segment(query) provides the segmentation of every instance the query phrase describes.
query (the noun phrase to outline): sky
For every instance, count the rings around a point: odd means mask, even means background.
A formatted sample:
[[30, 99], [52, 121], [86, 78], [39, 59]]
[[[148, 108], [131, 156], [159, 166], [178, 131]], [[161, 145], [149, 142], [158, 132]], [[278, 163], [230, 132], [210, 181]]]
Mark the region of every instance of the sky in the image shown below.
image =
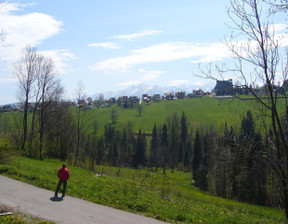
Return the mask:
[[[228, 0], [176, 0], [84, 0], [80, 1], [68, 0], [21, 0], [17, 1], [10, 1], [0, 4], [0, 27], [5, 35], [5, 40], [0, 47], [0, 105], [18, 102], [18, 81], [11, 68], [20, 58], [24, 48], [28, 45], [36, 47], [38, 52], [53, 59], [57, 69], [57, 74], [65, 90], [65, 99], [73, 99], [79, 82], [84, 86], [87, 96], [102, 92], [119, 90], [142, 83], [150, 85], [169, 86], [182, 85], [180, 84], [201, 86], [211, 81], [195, 76], [199, 72], [199, 64], [206, 65], [211, 62], [222, 63], [229, 58], [229, 53], [223, 44], [224, 37], [230, 34], [229, 19], [226, 12]], [[285, 15], [277, 19], [281, 32], [285, 33]]]

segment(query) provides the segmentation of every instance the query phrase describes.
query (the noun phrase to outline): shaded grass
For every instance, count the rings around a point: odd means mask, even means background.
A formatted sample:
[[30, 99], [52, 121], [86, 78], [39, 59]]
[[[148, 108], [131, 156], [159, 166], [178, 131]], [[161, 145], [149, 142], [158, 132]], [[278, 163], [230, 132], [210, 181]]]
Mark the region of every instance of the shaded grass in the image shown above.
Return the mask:
[[[100, 166], [96, 166], [97, 171], [104, 169], [105, 176], [97, 176], [87, 170], [68, 166], [71, 174], [71, 178], [68, 182], [67, 195], [73, 196], [101, 204], [106, 205], [128, 211], [135, 212], [159, 219], [171, 222], [200, 223], [285, 223], [284, 212], [278, 209], [251, 205], [233, 201], [214, 196], [206, 192], [203, 192], [191, 185], [192, 181], [192, 177], [191, 173], [187, 173], [175, 171], [173, 174], [169, 171], [165, 177], [159, 172], [149, 172], [145, 169], [139, 170], [128, 169], [124, 168], [120, 170], [120, 175], [117, 176], [118, 168]], [[58, 181], [56, 175], [58, 169], [61, 165], [61, 161], [51, 160], [40, 161], [30, 159], [23, 157], [18, 157], [9, 165], [0, 165], [0, 174], [9, 176], [16, 179], [44, 188], [54, 191]]]

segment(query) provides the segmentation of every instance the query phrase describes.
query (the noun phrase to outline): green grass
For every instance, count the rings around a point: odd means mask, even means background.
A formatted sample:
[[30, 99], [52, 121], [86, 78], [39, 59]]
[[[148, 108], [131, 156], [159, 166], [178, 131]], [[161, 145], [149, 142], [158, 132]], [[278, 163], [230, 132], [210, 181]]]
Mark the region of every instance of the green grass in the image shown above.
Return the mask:
[[[68, 166], [72, 178], [68, 181], [67, 194], [73, 196], [101, 204], [124, 210], [138, 213], [170, 222], [197, 223], [281, 223], [285, 223], [285, 219], [284, 212], [279, 209], [252, 205], [233, 201], [214, 196], [206, 192], [201, 191], [192, 185], [192, 174], [176, 171], [172, 174], [169, 170], [164, 177], [159, 169], [158, 172], [150, 172], [147, 176], [148, 170], [121, 169], [119, 177], [116, 174], [119, 169], [110, 167], [97, 166], [96, 171], [100, 172], [103, 168], [106, 176], [98, 177], [87, 170]], [[0, 174], [9, 176], [16, 179], [44, 188], [54, 191], [58, 180], [56, 176], [57, 170], [61, 165], [61, 161], [51, 160], [40, 161], [30, 159], [23, 157], [16, 157], [10, 165], [0, 165]]]
[[[190, 123], [190, 128], [196, 129], [197, 128], [209, 128], [213, 125], [215, 129], [222, 132], [226, 121], [229, 126], [240, 127], [241, 121], [246, 114], [248, 110], [251, 110], [258, 128], [263, 131], [261, 128], [262, 121], [257, 118], [259, 114], [259, 105], [253, 100], [240, 100], [235, 98], [227, 99], [218, 99], [211, 97], [204, 97], [200, 98], [186, 99], [181, 100], [167, 101], [163, 101], [159, 103], [152, 103], [149, 105], [143, 105], [142, 116], [139, 116], [138, 110], [135, 108], [124, 109], [116, 106], [116, 105], [106, 108], [97, 108], [87, 111], [87, 120], [86, 131], [89, 133], [93, 133], [93, 124], [96, 119], [98, 126], [98, 134], [103, 135], [105, 125], [111, 123], [110, 111], [113, 107], [119, 110], [119, 118], [116, 124], [112, 125], [121, 130], [126, 126], [129, 121], [133, 124], [133, 131], [137, 132], [140, 128], [147, 133], [151, 133], [155, 122], [156, 122], [158, 126], [162, 126], [166, 121], [168, 117], [172, 117], [175, 112], [181, 117], [183, 110]], [[280, 99], [279, 102], [279, 108], [284, 108], [284, 100]], [[267, 118], [268, 124], [270, 120]]]
[[0, 223], [3, 224], [53, 224], [54, 222], [49, 221], [45, 220], [41, 220], [41, 219], [33, 217], [18, 213], [15, 213], [17, 214], [6, 216], [0, 216]]
[[[143, 104], [142, 116], [139, 115], [137, 108], [133, 108], [125, 109], [116, 105], [105, 108], [94, 108], [86, 112], [85, 132], [89, 134], [94, 134], [94, 124], [96, 120], [98, 125], [97, 135], [101, 137], [104, 133], [104, 125], [113, 123], [110, 116], [112, 108], [118, 109], [119, 117], [116, 124], [111, 125], [121, 131], [130, 121], [133, 131], [136, 132], [141, 128], [142, 132], [151, 133], [155, 123], [160, 127], [165, 123], [167, 124], [167, 118], [172, 117], [175, 112], [181, 118], [183, 110], [189, 121], [189, 127], [193, 129], [200, 128], [208, 129], [212, 125], [218, 132], [223, 134], [225, 122], [227, 122], [228, 126], [233, 126], [235, 132], [241, 125], [241, 121], [249, 109], [252, 113], [256, 126], [261, 132], [265, 131], [262, 127], [263, 121], [259, 119], [259, 113], [262, 112], [255, 100], [241, 100], [236, 98], [224, 99], [218, 99], [211, 97], [204, 97], [200, 98], [196, 98], [170, 101], [164, 101], [157, 103], [152, 103], [148, 105]], [[2, 121], [2, 126], [6, 124], [14, 124], [14, 120], [21, 117], [21, 113], [1, 113], [0, 117]], [[284, 111], [285, 105], [285, 99], [279, 99], [278, 102], [279, 109]], [[76, 107], [71, 107], [72, 112], [76, 111]], [[267, 116], [266, 121], [270, 122]], [[247, 96], [243, 96], [243, 98], [248, 98]]]

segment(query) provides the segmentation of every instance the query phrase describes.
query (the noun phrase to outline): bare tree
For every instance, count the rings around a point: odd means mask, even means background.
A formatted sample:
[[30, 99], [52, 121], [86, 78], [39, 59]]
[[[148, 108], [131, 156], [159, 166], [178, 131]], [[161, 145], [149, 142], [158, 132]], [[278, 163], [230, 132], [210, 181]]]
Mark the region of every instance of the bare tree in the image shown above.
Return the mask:
[[104, 95], [103, 93], [100, 93], [98, 99], [97, 107], [98, 105], [99, 107], [105, 104]]
[[27, 46], [24, 50], [21, 58], [13, 67], [13, 72], [16, 76], [18, 80], [18, 84], [20, 92], [20, 96], [24, 98], [20, 99], [20, 100], [24, 102], [24, 107], [23, 128], [23, 132], [22, 145], [21, 147], [24, 151], [27, 138], [28, 126], [28, 108], [31, 97], [32, 98], [31, 94], [34, 87], [34, 84], [37, 79], [37, 68], [38, 56], [36, 52], [36, 49], [30, 46]]
[[143, 106], [140, 101], [137, 105], [137, 108], [140, 116], [141, 118], [143, 110]]
[[[268, 17], [271, 13], [269, 7], [265, 1], [255, 0], [231, 0], [227, 12], [232, 22], [231, 28], [233, 32], [227, 41], [227, 45], [234, 59], [234, 63], [231, 67], [224, 65], [222, 67], [216, 66], [215, 68], [217, 75], [213, 74], [213, 70], [209, 66], [204, 74], [206, 77], [215, 79], [219, 75], [223, 78], [225, 74], [234, 75], [238, 77], [238, 82], [241, 82], [241, 86], [249, 91], [266, 113], [260, 115], [263, 117], [269, 115], [273, 134], [269, 136], [270, 150], [262, 152], [261, 157], [267, 160], [273, 170], [278, 176], [281, 186], [281, 201], [286, 214], [286, 219], [288, 219], [288, 137], [285, 131], [287, 131], [288, 118], [286, 115], [286, 123], [281, 121], [282, 114], [279, 108], [280, 101], [279, 98], [280, 91], [283, 90], [287, 77], [288, 67], [286, 51], [281, 48], [279, 36], [276, 35], [273, 29], [273, 25], [269, 24]], [[277, 85], [278, 81], [278, 73], [282, 76], [283, 85], [279, 88]], [[263, 91], [257, 91], [252, 87], [261, 82]], [[283, 0], [284, 5], [287, 9], [287, 1]], [[287, 112], [287, 101], [285, 101]]]
[[45, 58], [37, 53], [36, 61], [35, 64], [36, 64], [35, 69], [35, 74], [36, 78], [35, 82], [32, 95], [33, 95], [34, 106], [32, 116], [31, 126], [31, 130], [28, 139], [28, 152], [30, 156], [33, 156], [34, 149], [33, 144], [37, 131], [35, 125], [36, 127], [37, 121], [36, 119], [39, 111], [38, 112], [38, 108], [41, 98], [41, 94], [40, 83], [39, 83], [42, 63], [44, 59]]
[[[34, 102], [33, 111], [31, 125], [31, 130], [29, 142], [29, 152], [32, 156], [33, 150], [33, 141], [37, 132], [40, 138], [39, 143], [39, 153], [40, 159], [43, 159], [42, 155], [44, 131], [45, 125], [49, 119], [54, 114], [51, 114], [51, 110], [48, 117], [47, 113], [50, 102], [58, 102], [63, 92], [63, 88], [60, 84], [60, 81], [54, 76], [56, 75], [54, 63], [51, 58], [47, 58], [39, 54], [36, 49], [31, 47], [32, 46], [27, 46], [24, 51], [21, 60], [14, 65], [13, 70], [17, 77], [19, 82], [19, 89], [24, 102], [23, 132], [22, 149], [24, 150], [28, 134], [28, 107], [30, 100]], [[39, 127], [36, 131], [36, 120], [37, 116], [39, 119]]]
[[111, 110], [111, 119], [113, 124], [115, 124], [117, 122], [119, 115], [119, 111], [117, 109], [113, 108]]
[[288, 7], [288, 0], [264, 0], [271, 6], [270, 11], [272, 14], [280, 12], [284, 12], [287, 13]]
[[74, 165], [75, 167], [78, 159], [81, 138], [86, 120], [85, 121], [86, 109], [85, 98], [86, 100], [85, 89], [83, 83], [79, 81], [77, 84], [76, 93], [77, 101], [78, 105], [76, 122], [77, 128], [77, 136], [76, 149], [76, 153], [75, 158]]
[[[54, 63], [52, 59], [50, 58], [44, 58], [44, 59], [41, 64], [41, 69], [38, 78], [38, 86], [41, 94], [40, 97], [41, 104], [40, 102], [39, 129], [39, 139], [40, 137], [39, 147], [40, 159], [43, 159], [42, 155], [43, 147], [43, 140], [45, 128], [46, 124], [53, 115], [51, 110], [49, 108], [51, 104], [58, 103], [60, 100], [63, 92], [63, 88], [60, 84], [60, 80], [55, 77], [56, 73]], [[49, 114], [47, 113], [49, 110]]]

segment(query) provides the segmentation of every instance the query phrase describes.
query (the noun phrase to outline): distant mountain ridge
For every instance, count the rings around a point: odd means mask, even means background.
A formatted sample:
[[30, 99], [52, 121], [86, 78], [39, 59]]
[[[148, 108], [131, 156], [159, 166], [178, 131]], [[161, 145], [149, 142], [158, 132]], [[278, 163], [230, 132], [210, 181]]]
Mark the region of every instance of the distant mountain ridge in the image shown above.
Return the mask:
[[144, 84], [134, 85], [123, 90], [113, 91], [102, 92], [96, 93], [90, 96], [93, 100], [94, 99], [98, 98], [100, 94], [103, 94], [105, 99], [113, 98], [117, 98], [121, 96], [135, 96], [142, 97], [142, 94], [147, 94], [151, 96], [155, 94], [160, 94], [161, 96], [165, 93], [184, 91], [186, 92], [186, 94], [194, 92], [192, 91], [194, 90], [201, 89], [204, 91], [210, 91], [214, 88], [215, 84], [213, 83], [209, 83], [200, 87], [196, 85], [189, 85], [169, 86], [163, 87], [156, 85], [150, 85]]

